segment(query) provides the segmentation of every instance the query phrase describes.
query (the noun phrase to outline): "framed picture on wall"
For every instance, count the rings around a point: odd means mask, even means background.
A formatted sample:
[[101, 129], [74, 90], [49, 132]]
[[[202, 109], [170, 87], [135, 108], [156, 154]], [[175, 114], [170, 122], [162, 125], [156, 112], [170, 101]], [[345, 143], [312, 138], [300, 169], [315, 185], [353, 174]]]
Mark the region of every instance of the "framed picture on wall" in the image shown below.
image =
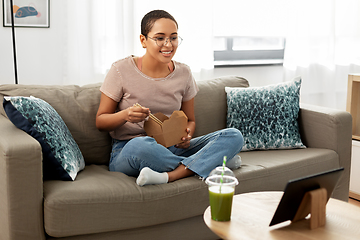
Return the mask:
[[[46, 28], [50, 28], [50, 13], [49, 0], [13, 0], [13, 7], [12, 5], [14, 16], [14, 27], [27, 27]], [[3, 27], [11, 27], [11, 11], [10, 0], [2, 0], [3, 4]]]

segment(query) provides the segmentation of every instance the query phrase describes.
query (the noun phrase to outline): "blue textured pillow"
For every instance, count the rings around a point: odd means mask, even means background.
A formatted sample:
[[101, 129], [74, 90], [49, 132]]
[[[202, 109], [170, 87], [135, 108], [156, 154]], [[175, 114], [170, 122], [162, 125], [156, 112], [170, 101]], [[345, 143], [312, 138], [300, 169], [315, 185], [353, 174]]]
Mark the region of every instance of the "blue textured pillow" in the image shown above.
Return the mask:
[[43, 179], [75, 180], [77, 173], [85, 167], [84, 159], [80, 150], [67, 127], [60, 116], [51, 105], [40, 99], [33, 97], [4, 97], [3, 105], [6, 113], [15, 126], [26, 132], [37, 140], [41, 144], [43, 155]]
[[227, 114], [227, 127], [231, 127], [239, 129], [242, 133], [244, 138], [244, 145], [242, 151], [256, 150], [275, 149], [305, 148], [301, 140], [298, 123], [299, 103], [301, 80], [299, 77], [293, 81], [261, 87], [237, 88], [226, 87], [228, 111]]

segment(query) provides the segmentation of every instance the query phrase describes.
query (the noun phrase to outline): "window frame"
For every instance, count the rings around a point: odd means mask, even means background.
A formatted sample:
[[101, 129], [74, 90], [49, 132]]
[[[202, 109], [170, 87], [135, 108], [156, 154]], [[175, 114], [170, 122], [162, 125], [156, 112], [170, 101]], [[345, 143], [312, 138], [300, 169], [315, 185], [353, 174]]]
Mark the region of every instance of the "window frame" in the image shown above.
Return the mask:
[[[286, 39], [283, 37], [277, 37], [283, 40], [283, 44], [282, 48], [278, 49], [264, 49], [240, 50], [233, 50], [233, 44], [235, 38], [256, 38], [254, 37], [232, 36], [222, 37], [224, 36], [218, 36], [214, 38], [226, 38], [226, 50], [214, 50], [214, 67], [240, 66], [247, 65], [282, 65], [284, 60], [285, 47], [286, 43]], [[261, 39], [267, 39], [270, 37], [256, 37]]]

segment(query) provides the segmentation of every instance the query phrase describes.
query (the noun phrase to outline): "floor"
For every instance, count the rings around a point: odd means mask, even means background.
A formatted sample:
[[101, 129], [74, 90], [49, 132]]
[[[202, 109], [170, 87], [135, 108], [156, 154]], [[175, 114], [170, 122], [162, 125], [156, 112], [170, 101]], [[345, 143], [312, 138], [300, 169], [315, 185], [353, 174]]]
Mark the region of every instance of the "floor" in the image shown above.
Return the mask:
[[360, 207], [360, 201], [357, 200], [352, 198], [349, 198], [349, 203], [357, 206]]

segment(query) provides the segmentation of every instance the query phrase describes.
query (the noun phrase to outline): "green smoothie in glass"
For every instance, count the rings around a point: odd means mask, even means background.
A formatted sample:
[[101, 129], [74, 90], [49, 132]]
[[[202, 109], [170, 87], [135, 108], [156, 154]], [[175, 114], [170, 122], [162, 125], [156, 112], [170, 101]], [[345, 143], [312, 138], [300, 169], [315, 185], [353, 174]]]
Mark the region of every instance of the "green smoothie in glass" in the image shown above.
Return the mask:
[[213, 220], [218, 221], [229, 221], [231, 216], [232, 202], [233, 197], [234, 193], [234, 187], [228, 186], [221, 186], [217, 185], [219, 186], [210, 186], [209, 189], [209, 199], [211, 211], [211, 216]]
[[224, 163], [222, 167], [217, 167], [212, 170], [205, 182], [207, 183], [209, 191], [209, 199], [211, 214], [211, 218], [216, 221], [230, 221], [231, 216], [232, 202], [233, 197], [236, 185], [238, 185], [238, 181], [235, 176], [233, 172], [228, 168], [225, 165], [226, 160], [224, 158]]

